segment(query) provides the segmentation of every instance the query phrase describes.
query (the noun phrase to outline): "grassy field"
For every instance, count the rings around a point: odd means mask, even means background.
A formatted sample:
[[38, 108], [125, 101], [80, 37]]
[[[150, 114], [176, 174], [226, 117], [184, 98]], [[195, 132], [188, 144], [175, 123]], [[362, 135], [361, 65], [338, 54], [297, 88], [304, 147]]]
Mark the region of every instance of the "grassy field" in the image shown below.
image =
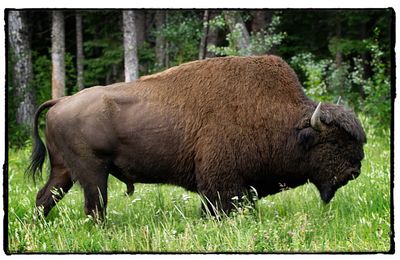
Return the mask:
[[28, 163], [30, 148], [9, 151], [9, 178], [8, 239], [8, 253], [38, 252], [223, 252], [387, 252], [390, 248], [390, 213], [390, 138], [374, 138], [370, 136], [365, 148], [366, 156], [364, 160], [360, 177], [339, 190], [331, 203], [327, 205], [323, 204], [315, 187], [310, 184], [261, 199], [257, 202], [255, 209], [245, 207], [228, 217], [217, 219], [201, 214], [200, 206], [201, 202], [198, 195], [173, 186], [136, 184], [135, 193], [130, 197], [124, 195], [125, 185], [112, 177], [109, 178], [109, 199], [107, 221], [102, 224], [96, 224], [83, 214], [83, 192], [77, 184], [52, 211], [46, 220], [37, 217], [34, 213], [34, 202], [38, 189], [42, 186], [43, 182], [35, 186], [30, 179], [24, 178], [24, 170]]

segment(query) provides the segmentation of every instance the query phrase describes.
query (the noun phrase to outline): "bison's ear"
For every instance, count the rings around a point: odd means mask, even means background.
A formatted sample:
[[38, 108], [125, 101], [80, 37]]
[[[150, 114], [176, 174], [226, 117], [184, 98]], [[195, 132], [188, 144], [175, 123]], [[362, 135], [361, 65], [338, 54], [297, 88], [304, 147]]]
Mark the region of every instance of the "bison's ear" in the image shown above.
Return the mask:
[[308, 127], [300, 130], [298, 134], [298, 141], [305, 151], [307, 151], [313, 146], [317, 143], [318, 133], [313, 129], [314, 128]]
[[360, 122], [353, 111], [344, 108], [344, 107], [340, 107], [335, 110], [334, 110], [332, 114], [334, 115], [333, 121], [335, 121], [333, 123], [344, 130], [354, 138], [358, 141], [362, 143], [366, 143], [366, 135], [362, 127]]

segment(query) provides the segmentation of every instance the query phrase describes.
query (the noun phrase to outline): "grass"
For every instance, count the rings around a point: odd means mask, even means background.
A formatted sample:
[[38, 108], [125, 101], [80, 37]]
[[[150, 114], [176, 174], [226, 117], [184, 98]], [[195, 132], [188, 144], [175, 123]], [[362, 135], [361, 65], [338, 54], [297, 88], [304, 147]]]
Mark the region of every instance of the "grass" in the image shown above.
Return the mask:
[[35, 186], [32, 181], [24, 177], [24, 169], [28, 164], [30, 147], [9, 150], [8, 194], [9, 198], [8, 217], [8, 247], [6, 251], [10, 253], [41, 252], [82, 252], [96, 253], [103, 252], [250, 252], [386, 252], [390, 250], [391, 227], [390, 218], [391, 213], [390, 198], [390, 151], [389, 138], [379, 138], [369, 137], [365, 150], [366, 156], [363, 162], [362, 173], [359, 178], [339, 190], [331, 203], [326, 206], [321, 202], [316, 188], [309, 184], [271, 196], [260, 199], [257, 203], [255, 209], [245, 207], [225, 218], [217, 219], [202, 215], [200, 208], [201, 202], [198, 195], [175, 186], [161, 185], [136, 184], [134, 194], [130, 197], [124, 195], [125, 185], [112, 177], [109, 178], [109, 201], [106, 221], [102, 224], [96, 224], [83, 213], [83, 192], [77, 183], [66, 196], [51, 212], [47, 219], [43, 219], [34, 214], [34, 202], [38, 189], [43, 186], [44, 180]]

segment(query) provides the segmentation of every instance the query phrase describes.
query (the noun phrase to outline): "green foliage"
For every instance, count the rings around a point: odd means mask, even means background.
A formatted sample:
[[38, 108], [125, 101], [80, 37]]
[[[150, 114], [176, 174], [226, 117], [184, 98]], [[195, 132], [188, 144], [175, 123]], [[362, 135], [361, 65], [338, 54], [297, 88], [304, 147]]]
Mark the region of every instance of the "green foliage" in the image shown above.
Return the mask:
[[118, 67], [122, 67], [123, 57], [123, 45], [119, 42], [112, 41], [109, 39], [97, 39], [99, 40], [86, 41], [84, 44], [84, 49], [85, 53], [91, 53], [95, 49], [101, 53], [98, 56], [85, 58], [84, 62], [85, 68], [84, 73], [85, 85], [90, 86], [99, 85], [104, 84], [106, 74], [110, 72], [110, 67], [114, 66]]
[[373, 73], [372, 76], [364, 81], [364, 90], [367, 98], [362, 103], [362, 108], [365, 114], [369, 115], [376, 120], [374, 124], [383, 126], [386, 128], [390, 128], [391, 116], [391, 79], [388, 72], [389, 68], [388, 65], [383, 62], [382, 58], [384, 54], [379, 44], [379, 33], [377, 30], [376, 37], [372, 40], [367, 42], [367, 47], [370, 51], [372, 56], [371, 65]]
[[122, 17], [120, 11], [107, 10], [105, 11], [96, 11], [85, 13], [84, 12], [83, 19], [84, 40], [83, 45], [85, 57], [84, 62], [84, 77], [85, 87], [89, 87], [97, 85], [103, 85], [117, 82], [124, 81], [123, 74], [123, 37], [121, 21]]
[[194, 12], [170, 11], [168, 13], [168, 18], [166, 23], [160, 31], [154, 30], [152, 35], [162, 35], [167, 43], [166, 50], [169, 62], [169, 67], [177, 65], [187, 61], [196, 60], [198, 57], [199, 46], [202, 30], [202, 21], [198, 18]]
[[150, 42], [144, 41], [142, 45], [138, 47], [138, 59], [140, 62], [140, 66], [142, 66], [143, 67], [139, 70], [140, 76], [144, 75], [149, 74], [156, 71], [156, 67], [155, 62], [156, 56], [154, 50], [150, 44], [148, 43]]
[[15, 57], [10, 50], [7, 57], [7, 67], [9, 68], [7, 72], [7, 93], [6, 91], [8, 103], [7, 112], [8, 123], [7, 125], [9, 146], [21, 146], [27, 137], [26, 133], [23, 130], [21, 126], [21, 128], [17, 125], [16, 118], [18, 102], [19, 102], [16, 97], [16, 89], [14, 85], [14, 72], [13, 67], [15, 63]]
[[244, 50], [240, 51], [236, 45], [237, 39], [241, 37], [242, 37], [241, 34], [240, 30], [235, 30], [226, 34], [226, 41], [228, 42], [228, 46], [220, 46], [218, 47], [214, 45], [210, 45], [208, 48], [208, 51], [213, 53], [217, 56], [237, 56], [241, 54], [246, 55], [244, 53], [248, 50]]
[[201, 201], [198, 195], [174, 186], [163, 185], [135, 184], [135, 194], [130, 197], [124, 195], [125, 185], [112, 177], [109, 178], [108, 206], [106, 223], [96, 224], [84, 215], [83, 206], [84, 202], [82, 189], [76, 183], [61, 202], [53, 209], [47, 219], [39, 218], [35, 213], [34, 208], [36, 194], [44, 182], [35, 187], [30, 181], [24, 178], [23, 171], [28, 164], [30, 145], [23, 149], [10, 149], [9, 165], [9, 187], [8, 232], [8, 250], [13, 253], [36, 252], [154, 252], [276, 252], [365, 252], [388, 251], [390, 247], [390, 213], [390, 145], [387, 131], [380, 137], [373, 136], [365, 116], [360, 117], [366, 127], [369, 142], [365, 147], [366, 156], [362, 164], [362, 173], [356, 180], [339, 189], [331, 203], [327, 205], [322, 203], [317, 190], [311, 183], [258, 200], [255, 209], [247, 207], [240, 207], [228, 217], [217, 219], [208, 215], [204, 217], [200, 210]]
[[363, 40], [353, 39], [340, 38], [336, 37], [332, 37], [330, 40], [328, 47], [332, 55], [334, 55], [338, 52], [340, 52], [346, 55], [354, 54], [359, 55], [366, 51], [367, 51], [366, 45], [364, 41]]
[[30, 142], [30, 139], [32, 131], [29, 127], [25, 126], [20, 126], [16, 124], [15, 120], [13, 120], [13, 122], [8, 124], [8, 134], [9, 132], [8, 139], [8, 147], [20, 148], [24, 146], [26, 146], [26, 144]]
[[[7, 120], [8, 142], [8, 147], [20, 147], [25, 146], [31, 135], [31, 130], [28, 126], [24, 125], [19, 125], [17, 122], [17, 113], [18, 107], [21, 101], [17, 94], [17, 90], [15, 86], [14, 77], [14, 69], [13, 69], [16, 59], [11, 49], [8, 53], [7, 65], [9, 69], [8, 68], [7, 75], [7, 99], [8, 103], [7, 112]], [[32, 88], [33, 83], [27, 87]]]
[[65, 87], [66, 95], [70, 95], [74, 94], [78, 92], [78, 88], [76, 84], [76, 76], [77, 74], [75, 65], [74, 60], [74, 55], [66, 51], [65, 56]]
[[328, 91], [327, 84], [325, 81], [327, 75], [327, 71], [332, 61], [324, 59], [325, 60], [316, 61], [314, 55], [310, 53], [302, 53], [293, 57], [290, 62], [294, 69], [301, 72], [305, 76], [302, 82], [305, 89], [305, 93], [312, 98], [318, 100], [325, 101], [329, 101], [330, 97], [327, 95]]
[[51, 99], [52, 71], [51, 54], [45, 55], [40, 55], [36, 52], [32, 52], [33, 73], [34, 77], [33, 78], [33, 84], [36, 91], [36, 99], [38, 105], [46, 101]]
[[[278, 15], [274, 15], [270, 23], [267, 28], [257, 32], [250, 32], [250, 41], [249, 46], [245, 49], [240, 49], [236, 44], [239, 38], [242, 37], [240, 29], [238, 28], [231, 32], [227, 33], [226, 38], [227, 43], [228, 41], [228, 46], [217, 46], [219, 47], [213, 45], [209, 46], [208, 50], [214, 53], [218, 56], [241, 56], [258, 55], [268, 53], [274, 46], [278, 46], [286, 36], [286, 32], [277, 32], [277, 28], [280, 23], [280, 18]], [[223, 15], [219, 15], [214, 18], [210, 20], [210, 28], [225, 29], [227, 28], [226, 20], [225, 22]]]
[[[41, 55], [36, 52], [32, 52], [33, 75], [33, 87], [36, 91], [36, 100], [38, 105], [46, 101], [51, 99], [52, 69], [51, 57], [51, 53], [49, 49], [49, 53], [45, 55]], [[75, 86], [76, 78], [76, 71], [74, 61], [73, 62], [74, 56], [70, 53], [66, 52], [64, 57], [65, 61], [65, 73], [66, 95], [71, 94], [77, 91], [76, 84]]]
[[372, 69], [372, 74], [370, 78], [365, 78], [364, 63], [367, 62], [359, 57], [353, 57], [352, 62], [342, 62], [339, 67], [332, 59], [324, 59], [318, 60], [312, 53], [305, 53], [294, 56], [290, 61], [295, 70], [299, 71], [300, 77], [307, 95], [316, 100], [332, 102], [341, 96], [343, 102], [358, 111], [370, 116], [374, 125], [386, 129], [390, 127], [391, 109], [391, 97], [390, 76], [388, 76], [388, 66], [383, 62], [382, 58], [384, 54], [380, 47], [378, 39], [378, 33], [373, 40], [364, 40], [364, 47], [370, 52], [372, 58], [369, 65]]

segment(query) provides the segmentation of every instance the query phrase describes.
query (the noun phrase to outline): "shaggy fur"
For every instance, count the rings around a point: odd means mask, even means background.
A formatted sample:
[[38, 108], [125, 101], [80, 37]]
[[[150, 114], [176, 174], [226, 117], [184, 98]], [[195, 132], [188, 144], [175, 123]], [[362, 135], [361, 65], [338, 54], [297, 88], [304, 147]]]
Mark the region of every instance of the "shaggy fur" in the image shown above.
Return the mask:
[[[321, 133], [310, 126], [310, 118], [317, 105], [306, 97], [293, 70], [281, 58], [270, 55], [254, 57], [225, 57], [187, 63], [154, 75], [143, 77], [136, 81], [86, 89], [72, 96], [60, 100], [47, 112], [46, 127], [47, 148], [50, 155], [51, 171], [48, 183], [38, 194], [36, 206], [43, 206], [46, 215], [54, 204], [50, 191], [53, 187], [66, 193], [74, 181], [79, 181], [85, 193], [85, 210], [88, 215], [104, 214], [107, 197], [107, 177], [110, 172], [133, 188], [134, 182], [175, 184], [201, 194], [219, 209], [229, 211], [232, 207], [231, 198], [248, 194], [250, 187], [254, 187], [261, 197], [281, 191], [283, 187], [295, 187], [310, 181], [320, 190], [322, 199], [328, 203], [338, 188], [359, 174], [360, 162], [363, 157], [363, 145], [366, 140], [364, 132], [354, 113], [341, 106], [323, 104], [320, 120], [326, 125]], [[38, 156], [34, 152], [31, 170], [35, 172], [43, 157], [43, 153]]]

